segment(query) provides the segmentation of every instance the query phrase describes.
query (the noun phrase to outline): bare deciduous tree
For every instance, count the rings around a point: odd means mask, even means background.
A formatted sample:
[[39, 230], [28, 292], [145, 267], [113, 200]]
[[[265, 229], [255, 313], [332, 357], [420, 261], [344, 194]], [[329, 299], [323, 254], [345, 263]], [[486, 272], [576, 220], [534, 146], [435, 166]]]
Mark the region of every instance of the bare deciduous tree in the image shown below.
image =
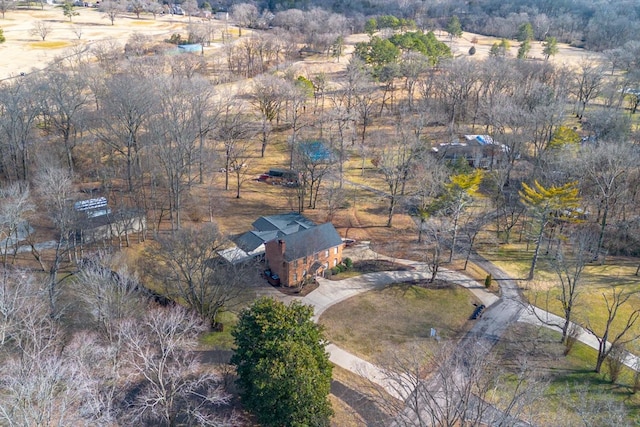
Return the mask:
[[[598, 353], [596, 361], [595, 372], [599, 373], [604, 362], [614, 348], [635, 340], [639, 337], [634, 334], [634, 326], [640, 317], [640, 309], [636, 303], [620, 324], [619, 315], [623, 315], [618, 311], [628, 303], [631, 305], [637, 298], [637, 293], [627, 292], [622, 287], [619, 289], [613, 289], [610, 295], [603, 293], [603, 297], [607, 316], [605, 323], [600, 332], [588, 321], [585, 329], [598, 340]], [[613, 323], [619, 323], [616, 327]]]
[[58, 275], [65, 256], [74, 245], [70, 239], [76, 223], [76, 213], [73, 206], [72, 190], [72, 178], [69, 171], [49, 164], [43, 164], [38, 174], [36, 182], [36, 190], [39, 194], [44, 205], [42, 210], [48, 214], [49, 219], [54, 226], [57, 234], [53, 249], [53, 258], [49, 262], [48, 267], [46, 264], [48, 257], [40, 251], [30, 237], [29, 241], [33, 255], [40, 265], [43, 271], [48, 274], [46, 285], [48, 292], [51, 316], [58, 316], [57, 300], [59, 291], [58, 286], [64, 278], [59, 279]]
[[192, 351], [199, 335], [205, 328], [202, 320], [179, 306], [167, 308], [155, 308], [146, 312], [141, 322], [127, 321], [122, 324], [120, 331], [127, 348], [129, 367], [132, 371], [131, 383], [132, 387], [129, 403], [132, 409], [126, 418], [131, 423], [149, 422], [175, 426], [177, 422], [192, 425], [233, 425], [233, 420], [224, 420], [211, 409], [228, 402], [228, 396], [220, 389], [218, 377], [211, 373], [203, 372], [197, 354]]
[[255, 23], [259, 16], [258, 8], [254, 5], [249, 3], [240, 3], [232, 6], [231, 11], [231, 16], [238, 26], [239, 33], [239, 37], [242, 37], [242, 29], [249, 27]]
[[[569, 237], [570, 243], [566, 245], [560, 244], [551, 263], [559, 280], [559, 294], [556, 299], [561, 303], [562, 313], [562, 322], [551, 321], [547, 316], [541, 315], [535, 310], [531, 311], [543, 324], [557, 328], [562, 331], [561, 342], [565, 343], [567, 354], [574, 343], [572, 334], [572, 325], [575, 309], [578, 303], [582, 285], [582, 276], [584, 269], [593, 259], [597, 246], [597, 237], [587, 229], [577, 227]], [[537, 299], [531, 303], [539, 306], [541, 302]], [[548, 305], [545, 309], [549, 309]]]
[[257, 133], [255, 128], [248, 118], [243, 112], [239, 104], [229, 100], [220, 115], [216, 138], [222, 143], [224, 151], [224, 166], [223, 171], [225, 175], [225, 190], [229, 190], [229, 177], [234, 173], [236, 180], [236, 198], [240, 198], [240, 192], [242, 183], [246, 180], [248, 172], [247, 164], [252, 156], [251, 140]]
[[576, 115], [580, 120], [583, 117], [587, 104], [598, 96], [604, 82], [605, 70], [604, 66], [588, 59], [585, 59], [580, 65], [580, 69], [576, 76], [575, 85], [575, 95], [577, 99], [578, 106], [576, 109]]
[[15, 81], [0, 86], [0, 130], [4, 136], [0, 142], [0, 160], [3, 175], [10, 181], [18, 180], [25, 181], [31, 179], [30, 172], [30, 158], [32, 154], [34, 142], [34, 124], [41, 111], [40, 97], [37, 92], [35, 83], [31, 77], [24, 77]]
[[126, 75], [116, 75], [106, 80], [103, 87], [97, 95], [101, 107], [98, 115], [100, 126], [95, 129], [97, 136], [119, 157], [124, 158], [126, 165], [126, 176], [128, 189], [131, 193], [134, 189], [135, 179], [142, 174], [139, 154], [141, 149], [140, 137], [143, 132], [156, 103], [154, 93], [152, 81], [145, 77], [125, 74]]
[[125, 7], [121, 0], [104, 0], [100, 5], [100, 10], [104, 15], [104, 17], [109, 19], [112, 25], [114, 25], [114, 21], [123, 13], [126, 8]]
[[0, 0], [0, 14], [2, 15], [2, 19], [6, 18], [5, 17], [6, 12], [7, 12], [15, 8], [16, 6], [15, 2], [11, 0]]
[[49, 124], [61, 137], [68, 165], [70, 171], [74, 171], [74, 158], [73, 151], [76, 146], [76, 136], [83, 128], [83, 118], [85, 107], [90, 102], [85, 81], [78, 75], [67, 70], [52, 70], [46, 74], [45, 80], [42, 81], [42, 90], [43, 112], [46, 118], [45, 123]]
[[195, 179], [192, 169], [197, 162], [200, 151], [198, 147], [200, 131], [198, 113], [196, 106], [200, 105], [197, 95], [198, 88], [189, 80], [181, 80], [167, 79], [162, 86], [159, 96], [158, 114], [153, 117], [150, 124], [151, 149], [163, 174], [169, 195], [169, 211], [173, 229], [180, 229], [183, 201], [188, 194]]
[[39, 37], [44, 41], [49, 34], [53, 31], [53, 28], [49, 22], [43, 21], [37, 21], [33, 23], [33, 27], [30, 32], [31, 35]]
[[0, 252], [2, 255], [2, 265], [6, 268], [7, 266], [10, 246], [13, 250], [13, 256], [14, 262], [18, 249], [18, 242], [24, 239], [29, 232], [29, 225], [27, 221], [35, 206], [31, 200], [28, 185], [20, 183], [13, 183], [4, 188], [0, 187]]
[[241, 301], [243, 296], [249, 292], [247, 287], [255, 281], [256, 270], [252, 264], [233, 263], [222, 258], [218, 252], [224, 248], [227, 242], [215, 223], [207, 223], [198, 228], [184, 228], [175, 232], [170, 236], [159, 238], [160, 247], [149, 251], [148, 255], [153, 265], [149, 267], [165, 285], [166, 294], [171, 298], [183, 301], [197, 313], [212, 324], [216, 324], [218, 312]]
[[[411, 172], [415, 162], [417, 161], [422, 151], [421, 141], [417, 138], [402, 131], [398, 131], [394, 136], [388, 139], [380, 139], [377, 144], [376, 156], [372, 161], [382, 174], [387, 185], [388, 193], [387, 197], [389, 202], [387, 220], [387, 226], [391, 227], [396, 208], [401, 200], [405, 195], [405, 190], [407, 183], [412, 177]], [[403, 126], [399, 122], [398, 127]]]
[[594, 198], [593, 205], [594, 210], [597, 209], [600, 228], [597, 245], [598, 250], [603, 249], [606, 228], [609, 222], [611, 213], [615, 208], [617, 203], [624, 195], [629, 187], [629, 173], [635, 168], [640, 157], [636, 148], [624, 142], [616, 142], [608, 144], [600, 144], [584, 147], [574, 164], [574, 168], [578, 176], [582, 175], [581, 183], [583, 187], [583, 194], [590, 195]]
[[0, 419], [8, 425], [77, 425], [83, 422], [81, 409], [87, 390], [87, 384], [82, 373], [82, 368], [71, 361], [67, 354], [63, 354], [63, 334], [57, 322], [49, 316], [49, 306], [46, 294], [25, 272], [15, 274], [8, 280], [7, 275], [3, 273], [2, 284], [2, 305], [4, 318], [2, 324], [6, 327], [8, 319], [11, 333], [11, 346], [4, 345], [2, 350], [7, 351], [0, 376], [4, 390], [0, 395]]
[[260, 113], [262, 141], [261, 150], [261, 157], [264, 157], [265, 152], [268, 141], [268, 137], [274, 121], [278, 116], [283, 106], [288, 90], [288, 82], [281, 78], [271, 75], [262, 75], [255, 78], [253, 82], [253, 89], [251, 93], [252, 103]]
[[[532, 369], [523, 362], [519, 366], [509, 385], [505, 382], [505, 372], [494, 357], [477, 344], [454, 349], [452, 345], [445, 345], [434, 352], [429, 352], [418, 348], [404, 354], [392, 354], [383, 367], [384, 380], [388, 388], [403, 400], [390, 399], [380, 392], [374, 398], [388, 413], [395, 414], [390, 425], [412, 427], [468, 425], [516, 425], [521, 417], [529, 417], [528, 411], [531, 404], [539, 395], [541, 390]], [[432, 373], [428, 378], [426, 372]]]

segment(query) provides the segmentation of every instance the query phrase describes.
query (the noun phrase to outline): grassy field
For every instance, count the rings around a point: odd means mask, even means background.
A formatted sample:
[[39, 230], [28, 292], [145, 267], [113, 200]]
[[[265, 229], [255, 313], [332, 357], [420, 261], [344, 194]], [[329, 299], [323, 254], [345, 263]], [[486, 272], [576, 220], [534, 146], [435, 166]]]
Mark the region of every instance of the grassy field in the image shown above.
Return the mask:
[[[632, 375], [631, 370], [625, 369], [617, 383], [611, 383], [606, 376], [605, 369], [599, 374], [593, 372], [597, 352], [584, 344], [577, 343], [567, 357], [563, 355], [564, 346], [559, 343], [559, 334], [546, 329], [539, 329], [529, 325], [517, 324], [506, 335], [497, 348], [497, 354], [505, 361], [504, 366], [514, 372], [522, 366], [513, 361], [526, 359], [527, 366], [533, 370], [543, 384], [543, 392], [530, 410], [535, 414], [540, 426], [580, 426], [585, 425], [578, 415], [578, 411], [588, 409], [584, 405], [602, 409], [605, 418], [590, 425], [603, 425], [607, 417], [605, 408], [608, 400], [615, 405], [622, 405], [629, 412], [628, 425], [635, 425], [640, 419], [640, 394], [631, 394]], [[508, 394], [509, 381], [506, 388], [499, 391], [496, 397]], [[521, 337], [529, 337], [528, 342]]]
[[[610, 296], [612, 291], [624, 286], [625, 292], [640, 292], [640, 277], [636, 276], [637, 260], [619, 257], [609, 257], [605, 264], [593, 263], [586, 266], [584, 270], [574, 313], [574, 319], [583, 325], [590, 324], [597, 331], [603, 330], [607, 316], [606, 307], [603, 294]], [[559, 280], [549, 260], [542, 256], [537, 267], [535, 277], [533, 281], [517, 280], [527, 299], [536, 305], [558, 315], [562, 315], [562, 309], [559, 298], [561, 291], [559, 287]], [[514, 277], [523, 279], [527, 275], [531, 262], [533, 246], [527, 251], [526, 244], [514, 244], [503, 245], [496, 249], [481, 253], [486, 257], [491, 260], [499, 267]], [[620, 308], [617, 320], [614, 324], [612, 330], [617, 331], [627, 319], [634, 309], [640, 308], [640, 293], [631, 297], [627, 304]], [[640, 324], [636, 324], [629, 335], [640, 335]]]
[[431, 328], [435, 328], [440, 336], [445, 339], [456, 339], [466, 328], [468, 319], [474, 308], [473, 304], [477, 302], [467, 290], [454, 286], [435, 289], [429, 289], [419, 286], [398, 284], [389, 286], [381, 290], [370, 291], [332, 306], [321, 316], [320, 323], [324, 326], [328, 340], [366, 360], [373, 361], [384, 359], [387, 351], [391, 349], [400, 351], [417, 344], [424, 345], [434, 341], [429, 337]]

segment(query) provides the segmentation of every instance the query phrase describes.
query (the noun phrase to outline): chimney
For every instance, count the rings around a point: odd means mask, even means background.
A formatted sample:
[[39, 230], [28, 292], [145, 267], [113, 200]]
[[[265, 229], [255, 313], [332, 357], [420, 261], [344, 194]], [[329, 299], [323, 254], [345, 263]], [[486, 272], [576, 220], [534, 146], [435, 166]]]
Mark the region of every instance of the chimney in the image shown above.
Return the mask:
[[286, 249], [286, 245], [284, 240], [280, 239], [278, 242], [280, 249], [282, 255], [284, 255]]

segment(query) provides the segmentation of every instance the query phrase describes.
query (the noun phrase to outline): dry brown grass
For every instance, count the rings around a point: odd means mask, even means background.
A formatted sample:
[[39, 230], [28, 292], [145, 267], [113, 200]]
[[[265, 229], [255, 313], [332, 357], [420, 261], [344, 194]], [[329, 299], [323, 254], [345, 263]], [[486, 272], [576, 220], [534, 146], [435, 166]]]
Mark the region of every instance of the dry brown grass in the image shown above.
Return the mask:
[[352, 407], [339, 398], [331, 394], [329, 397], [334, 413], [333, 417], [331, 419], [331, 427], [365, 427], [367, 424]]
[[[334, 365], [333, 368], [333, 380], [338, 382], [350, 389], [355, 391], [361, 395], [363, 399], [372, 399], [371, 404], [374, 406], [373, 399], [383, 396], [386, 401], [392, 401], [394, 398], [389, 395], [378, 385], [350, 371]], [[347, 426], [363, 426], [367, 425], [365, 420], [357, 414], [353, 408], [348, 406], [342, 399], [348, 400], [347, 397], [337, 394], [332, 394], [331, 397], [335, 414], [332, 420], [332, 426], [338, 427]], [[376, 406], [382, 416], [386, 413], [382, 408]], [[363, 401], [353, 402], [361, 405]], [[380, 421], [378, 418], [373, 421]]]
[[386, 360], [388, 350], [401, 351], [419, 346], [427, 348], [436, 342], [430, 336], [430, 328], [436, 328], [440, 336], [445, 339], [455, 339], [467, 329], [468, 319], [474, 308], [473, 304], [477, 303], [472, 294], [465, 289], [455, 286], [432, 289], [405, 284], [400, 284], [364, 293], [337, 304], [326, 310], [320, 318], [320, 322], [325, 328], [328, 339], [337, 345], [365, 359], [373, 362]]

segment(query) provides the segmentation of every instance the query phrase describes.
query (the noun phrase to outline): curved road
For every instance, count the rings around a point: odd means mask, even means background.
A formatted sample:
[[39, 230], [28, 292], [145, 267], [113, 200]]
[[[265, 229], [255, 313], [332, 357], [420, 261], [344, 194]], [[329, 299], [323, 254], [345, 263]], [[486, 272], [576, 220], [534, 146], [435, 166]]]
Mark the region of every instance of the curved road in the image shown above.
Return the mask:
[[[543, 324], [537, 319], [543, 316], [553, 316], [539, 309], [537, 317], [533, 315], [523, 302], [518, 286], [514, 279], [489, 261], [474, 253], [471, 260], [493, 276], [500, 286], [501, 296], [497, 297], [475, 281], [460, 273], [444, 269], [439, 270], [438, 277], [469, 289], [487, 308], [482, 316], [458, 343], [458, 349], [462, 350], [472, 348], [477, 352], [478, 347], [488, 354], [510, 325], [519, 320], [538, 325]], [[366, 291], [383, 287], [393, 283], [405, 282], [429, 278], [431, 275], [424, 263], [388, 257], [373, 252], [366, 241], [349, 250], [347, 254], [353, 259], [385, 259], [412, 267], [411, 271], [392, 271], [366, 274], [338, 281], [331, 281], [319, 277], [319, 287], [300, 301], [315, 308], [314, 320], [317, 321], [323, 312], [332, 305]], [[382, 386], [391, 396], [404, 401], [409, 397], [410, 391], [399, 391], [398, 387], [381, 368], [350, 353], [330, 343], [327, 348], [331, 361], [337, 365]], [[259, 294], [267, 294], [285, 302], [299, 299], [299, 297], [284, 295], [275, 289], [270, 287], [261, 289]], [[505, 420], [505, 415], [490, 407], [485, 409], [484, 420], [490, 424], [492, 420], [500, 419]], [[404, 423], [413, 418], [419, 418], [414, 425], [430, 425], [423, 420], [429, 419], [427, 414], [422, 415], [414, 413], [402, 414]], [[597, 349], [597, 344], [591, 336], [583, 332], [579, 340]], [[440, 385], [435, 381], [426, 384], [432, 396], [437, 394]], [[629, 356], [626, 366], [633, 366], [639, 359], [634, 356]], [[509, 425], [528, 426], [528, 424], [509, 418]], [[430, 405], [427, 401], [420, 406]], [[409, 407], [406, 412], [413, 412]], [[472, 411], [474, 405], [469, 405]]]

